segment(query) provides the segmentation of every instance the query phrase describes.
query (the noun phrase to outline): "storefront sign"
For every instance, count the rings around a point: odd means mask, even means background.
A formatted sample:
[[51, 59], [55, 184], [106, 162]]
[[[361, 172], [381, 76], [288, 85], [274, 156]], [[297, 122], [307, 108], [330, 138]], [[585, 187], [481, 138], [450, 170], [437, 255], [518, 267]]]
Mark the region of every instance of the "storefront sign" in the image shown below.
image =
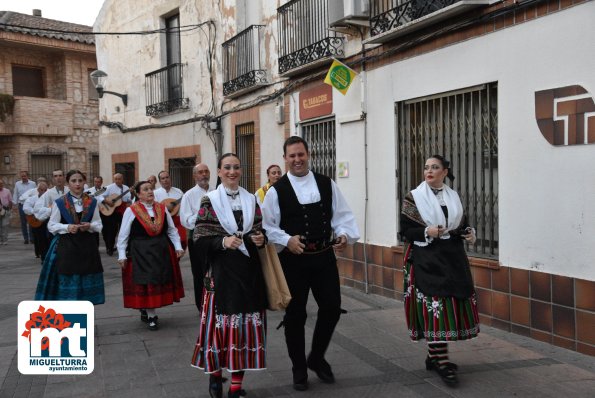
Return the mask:
[[311, 89], [300, 92], [299, 97], [299, 112], [300, 120], [310, 119], [331, 114], [333, 110], [332, 106], [333, 102], [332, 97], [332, 87], [326, 84], [322, 84]]

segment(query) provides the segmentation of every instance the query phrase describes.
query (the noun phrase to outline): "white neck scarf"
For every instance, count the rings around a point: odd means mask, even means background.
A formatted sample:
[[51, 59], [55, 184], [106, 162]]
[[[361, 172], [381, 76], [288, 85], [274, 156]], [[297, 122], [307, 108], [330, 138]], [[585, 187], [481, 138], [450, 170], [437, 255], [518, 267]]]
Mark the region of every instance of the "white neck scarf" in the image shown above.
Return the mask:
[[[232, 235], [238, 232], [238, 227], [231, 206], [229, 198], [222, 183], [217, 189], [208, 193], [213, 208], [221, 225], [228, 234]], [[247, 233], [251, 230], [254, 221], [255, 207], [255, 197], [243, 188], [239, 186], [239, 196], [242, 207], [242, 212], [243, 228], [242, 235]], [[244, 255], [249, 256], [248, 252], [243, 242], [239, 249]]]
[[[448, 211], [448, 225], [447, 225], [445, 216], [442, 210], [438, 199], [428, 184], [424, 181], [416, 188], [411, 191], [417, 208], [422, 218], [427, 226], [441, 225], [446, 227], [446, 232], [457, 228], [462, 220], [463, 214], [462, 204], [458, 193], [445, 184], [442, 195]], [[446, 233], [440, 237], [447, 240], [450, 236]]]

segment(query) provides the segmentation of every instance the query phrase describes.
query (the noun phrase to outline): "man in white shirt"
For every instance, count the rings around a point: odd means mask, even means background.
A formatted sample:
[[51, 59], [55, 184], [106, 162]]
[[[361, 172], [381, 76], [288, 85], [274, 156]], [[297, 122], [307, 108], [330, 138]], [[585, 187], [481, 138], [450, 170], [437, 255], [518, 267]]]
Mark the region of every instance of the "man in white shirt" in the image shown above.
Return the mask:
[[93, 180], [93, 186], [84, 192], [92, 196], [97, 200], [97, 204], [99, 205], [103, 200], [103, 196], [101, 194], [97, 194], [97, 192], [103, 191], [104, 187], [102, 186], [103, 182], [103, 178], [100, 176], [96, 176]]
[[188, 242], [188, 248], [194, 285], [195, 303], [200, 313], [201, 307], [201, 299], [204, 282], [203, 281], [205, 271], [201, 265], [202, 264], [193, 244], [192, 236], [201, 202], [202, 198], [209, 191], [210, 171], [206, 164], [200, 163], [193, 168], [193, 177], [196, 183], [195, 187], [187, 191], [183, 196], [179, 212], [181, 224], [190, 231]]
[[36, 219], [44, 222], [42, 239], [44, 240], [41, 244], [42, 249], [46, 249], [40, 254], [44, 259], [49, 247], [51, 236], [47, 230], [47, 225], [51, 212], [51, 208], [56, 200], [69, 191], [68, 187], [65, 187], [65, 177], [64, 173], [61, 169], [57, 169], [52, 172], [52, 179], [55, 186], [49, 189], [36, 200], [34, 207], [34, 215]]
[[24, 201], [20, 199], [23, 194], [30, 190], [35, 188], [36, 186], [35, 182], [29, 180], [28, 171], [21, 171], [20, 176], [21, 180], [16, 182], [14, 189], [13, 198], [15, 202], [18, 202], [18, 206], [20, 221], [21, 229], [25, 244], [32, 242], [33, 238], [30, 228], [26, 220], [26, 217], [23, 211], [23, 207]]
[[179, 213], [180, 203], [184, 194], [182, 190], [172, 186], [169, 172], [165, 171], [159, 171], [158, 177], [161, 187], [154, 190], [154, 200], [165, 204], [172, 217], [180, 238], [183, 249], [186, 250], [187, 242], [187, 237], [186, 230], [181, 223]]
[[[32, 236], [33, 236], [34, 250], [36, 258], [40, 258], [43, 252], [44, 256], [41, 260], [43, 262], [48, 248], [43, 245], [47, 245], [47, 238], [44, 236], [47, 232], [44, 224], [37, 227], [31, 226]], [[38, 180], [37, 186], [34, 190], [35, 194], [27, 197], [23, 205], [23, 211], [26, 216], [34, 216], [34, 207], [37, 200], [40, 197], [48, 190], [47, 182]], [[21, 197], [25, 196], [28, 193], [24, 193]]]
[[[124, 177], [120, 172], [113, 175], [113, 183], [107, 186], [106, 190], [102, 195], [102, 203], [97, 205], [101, 208], [112, 210], [114, 211], [110, 216], [101, 215], [103, 226], [102, 233], [108, 255], [111, 257], [116, 249], [116, 237], [122, 221], [122, 217], [124, 212], [131, 202], [130, 188], [124, 184]], [[114, 209], [113, 208], [119, 198], [123, 202]]]
[[10, 212], [14, 203], [11, 192], [8, 188], [4, 188], [4, 180], [0, 178], [0, 245], [8, 245], [8, 232], [10, 216]]
[[[359, 238], [359, 232], [354, 216], [336, 184], [331, 178], [309, 171], [309, 152], [307, 143], [301, 137], [291, 136], [284, 144], [284, 159], [289, 171], [270, 188], [265, 197], [263, 211], [263, 225], [270, 243], [277, 244], [280, 259], [292, 298], [284, 317], [285, 337], [289, 355], [293, 365], [293, 387], [300, 392], [308, 388], [308, 368], [314, 371], [324, 383], [334, 383], [335, 379], [330, 366], [324, 357], [341, 313], [340, 283], [334, 250], [341, 250], [348, 244], [355, 243]], [[305, 356], [305, 338], [306, 306], [310, 289], [318, 305], [318, 314], [313, 335], [310, 355]]]

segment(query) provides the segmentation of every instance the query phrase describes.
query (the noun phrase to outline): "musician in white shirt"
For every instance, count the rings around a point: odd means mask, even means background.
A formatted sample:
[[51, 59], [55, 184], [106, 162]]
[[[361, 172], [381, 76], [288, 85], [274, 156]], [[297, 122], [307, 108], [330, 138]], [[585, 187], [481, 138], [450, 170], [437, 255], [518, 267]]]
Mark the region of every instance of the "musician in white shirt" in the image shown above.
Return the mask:
[[154, 200], [158, 202], [162, 202], [167, 199], [174, 199], [168, 203], [164, 203], [171, 214], [182, 244], [183, 249], [185, 250], [187, 246], [187, 235], [186, 230], [181, 223], [179, 213], [173, 209], [178, 208], [184, 193], [182, 190], [172, 186], [169, 172], [165, 171], [159, 171], [158, 176], [159, 182], [161, 186], [160, 188], [154, 190]]
[[[26, 198], [23, 205], [23, 211], [26, 216], [34, 216], [34, 206], [38, 198], [42, 196], [47, 191], [48, 187], [47, 183], [44, 181], [39, 181], [35, 190], [33, 188], [34, 194]], [[47, 239], [43, 237], [47, 232], [45, 225], [41, 225], [38, 227], [31, 226], [31, 230], [33, 238], [34, 250], [36, 258], [40, 258], [42, 253], [47, 252], [47, 247], [42, 246], [47, 243]], [[28, 193], [24, 193], [21, 197], [26, 195]], [[41, 261], [43, 262], [43, 257]]]
[[116, 173], [113, 177], [114, 182], [106, 187], [106, 191], [102, 194], [102, 202], [100, 208], [108, 209], [112, 208], [117, 201], [116, 198], [120, 197], [122, 203], [114, 209], [112, 214], [108, 216], [101, 215], [103, 226], [102, 234], [106, 247], [107, 254], [111, 256], [116, 249], [116, 237], [122, 221], [122, 215], [132, 200], [129, 187], [124, 184], [124, 176], [120, 173]]
[[65, 182], [64, 171], [57, 169], [52, 172], [52, 179], [55, 186], [49, 189], [37, 199], [34, 206], [33, 213], [36, 219], [44, 222], [43, 227], [44, 234], [40, 234], [43, 241], [41, 244], [41, 258], [44, 259], [50, 244], [50, 235], [47, 230], [47, 226], [51, 213], [51, 208], [56, 200], [65, 194], [69, 192], [69, 188], [65, 186]]
[[[193, 168], [193, 177], [196, 182], [196, 186], [186, 192], [182, 199], [179, 213], [181, 222], [184, 227], [192, 231], [194, 229], [202, 198], [209, 192], [210, 170], [206, 164], [200, 163]], [[189, 234], [188, 247], [194, 284], [195, 302], [200, 313], [200, 305], [202, 294], [203, 281], [205, 270], [202, 269], [200, 261], [193, 245], [192, 234]]]
[[93, 181], [94, 183], [95, 184], [84, 192], [96, 198], [98, 206], [103, 200], [105, 198], [100, 194], [95, 194], [99, 191], [103, 190], [105, 188], [102, 186], [103, 182], [103, 178], [100, 176], [96, 176]]

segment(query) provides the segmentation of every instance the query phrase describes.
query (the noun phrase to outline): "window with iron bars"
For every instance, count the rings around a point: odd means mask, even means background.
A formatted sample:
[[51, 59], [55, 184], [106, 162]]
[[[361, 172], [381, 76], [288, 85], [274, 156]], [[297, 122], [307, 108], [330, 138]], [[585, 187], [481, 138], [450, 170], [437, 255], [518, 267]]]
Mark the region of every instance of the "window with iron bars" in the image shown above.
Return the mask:
[[[64, 155], [62, 154], [38, 154], [30, 153], [30, 159], [29, 178], [33, 181], [37, 181], [37, 178], [44, 177], [49, 184], [52, 184], [52, 179], [53, 171], [59, 169], [64, 170]], [[65, 170], [63, 175], [67, 174]]]
[[483, 85], [427, 97], [398, 102], [395, 106], [397, 145], [398, 200], [401, 204], [404, 196], [424, 180], [423, 169], [426, 159], [435, 154], [443, 155], [450, 161], [455, 180], [447, 183], [459, 194], [470, 225], [477, 229], [477, 242], [473, 245], [467, 245], [468, 252], [474, 256], [490, 258], [498, 258], [498, 161], [497, 82]]
[[240, 186], [252, 193], [256, 192], [255, 161], [254, 140], [255, 136], [254, 123], [252, 122], [236, 126], [235, 133], [236, 154], [237, 154], [241, 162], [242, 172], [240, 180]]
[[301, 127], [302, 138], [308, 143], [310, 155], [310, 169], [320, 174], [325, 175], [334, 180], [336, 177], [336, 146], [335, 123], [335, 119], [327, 119], [325, 120], [302, 124]]
[[187, 158], [177, 158], [169, 159], [168, 164], [169, 172], [171, 180], [172, 186], [176, 187], [180, 189], [185, 192], [190, 189], [195, 185], [192, 172], [196, 161], [196, 157], [189, 157]]
[[93, 179], [98, 176], [100, 175], [99, 160], [99, 154], [96, 152], [90, 152], [89, 155], [89, 172], [87, 176], [87, 180], [90, 186], [93, 182]]

